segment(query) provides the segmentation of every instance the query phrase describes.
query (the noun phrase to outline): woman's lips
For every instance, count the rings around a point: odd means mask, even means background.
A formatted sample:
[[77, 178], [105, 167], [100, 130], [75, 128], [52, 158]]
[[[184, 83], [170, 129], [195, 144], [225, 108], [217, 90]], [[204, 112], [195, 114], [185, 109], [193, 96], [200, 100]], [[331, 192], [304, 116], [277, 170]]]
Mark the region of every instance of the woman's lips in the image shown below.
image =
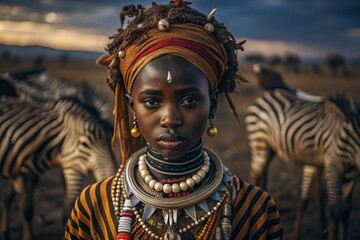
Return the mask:
[[186, 138], [178, 134], [164, 134], [160, 135], [157, 141], [158, 141], [158, 143], [162, 148], [174, 150], [172, 149], [178, 149], [182, 147], [186, 142]]

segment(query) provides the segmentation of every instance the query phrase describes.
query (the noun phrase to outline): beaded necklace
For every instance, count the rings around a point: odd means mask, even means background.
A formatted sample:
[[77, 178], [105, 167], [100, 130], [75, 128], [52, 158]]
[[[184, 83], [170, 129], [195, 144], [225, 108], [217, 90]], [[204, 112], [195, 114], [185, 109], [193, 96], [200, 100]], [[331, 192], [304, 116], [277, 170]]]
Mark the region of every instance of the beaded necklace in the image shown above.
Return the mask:
[[[126, 191], [126, 187], [124, 183], [124, 176], [123, 174], [124, 166], [121, 166], [114, 178], [111, 193], [112, 191], [112, 200], [114, 207], [116, 217], [118, 220], [118, 230], [117, 240], [124, 239], [140, 239], [142, 236], [147, 235], [152, 238], [165, 240], [170, 239], [181, 239], [181, 235], [191, 231], [193, 228], [197, 228], [202, 225], [203, 226], [197, 235], [195, 239], [207, 239], [211, 238], [220, 239], [229, 239], [231, 232], [231, 224], [230, 220], [231, 214], [231, 193], [230, 189], [233, 189], [232, 181], [229, 182], [227, 188], [214, 206], [202, 216], [196, 219], [189, 224], [177, 230], [171, 222], [166, 233], [162, 236], [158, 235], [142, 218], [141, 211], [135, 204], [133, 207], [130, 199], [131, 198]], [[174, 211], [174, 213], [180, 210], [169, 210], [169, 212]]]
[[158, 192], [164, 192], [165, 194], [174, 193], [178, 193], [181, 191], [186, 191], [190, 188], [194, 187], [194, 185], [199, 183], [205, 176], [209, 172], [210, 166], [210, 159], [205, 151], [203, 153], [204, 163], [198, 171], [190, 177], [185, 180], [178, 183], [172, 183], [174, 184], [167, 183], [163, 184], [163, 183], [154, 179], [153, 178], [148, 170], [146, 162], [146, 154], [140, 155], [138, 163], [138, 168], [142, 178], [148, 184], [150, 188], [155, 190]]
[[179, 177], [195, 171], [200, 169], [201, 165], [203, 165], [203, 139], [200, 139], [196, 145], [184, 156], [180, 158], [165, 158], [156, 151], [148, 144], [146, 150], [146, 156], [145, 160], [149, 168], [169, 178], [174, 176]]

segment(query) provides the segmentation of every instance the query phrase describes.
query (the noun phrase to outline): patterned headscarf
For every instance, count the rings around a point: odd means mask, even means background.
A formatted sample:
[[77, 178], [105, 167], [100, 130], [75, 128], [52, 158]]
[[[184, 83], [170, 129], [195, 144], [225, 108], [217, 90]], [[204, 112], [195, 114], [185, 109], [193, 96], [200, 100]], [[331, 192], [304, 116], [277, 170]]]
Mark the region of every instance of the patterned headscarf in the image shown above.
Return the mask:
[[133, 84], [137, 76], [144, 67], [152, 60], [160, 56], [168, 54], [175, 55], [183, 58], [190, 62], [200, 69], [210, 82], [210, 86], [215, 90], [225, 70], [227, 62], [226, 52], [223, 45], [221, 44], [208, 32], [204, 28], [194, 24], [173, 24], [168, 31], [162, 31], [156, 28], [152, 29], [142, 38], [124, 49], [124, 54], [119, 60], [121, 73], [123, 77], [127, 92], [130, 93]]

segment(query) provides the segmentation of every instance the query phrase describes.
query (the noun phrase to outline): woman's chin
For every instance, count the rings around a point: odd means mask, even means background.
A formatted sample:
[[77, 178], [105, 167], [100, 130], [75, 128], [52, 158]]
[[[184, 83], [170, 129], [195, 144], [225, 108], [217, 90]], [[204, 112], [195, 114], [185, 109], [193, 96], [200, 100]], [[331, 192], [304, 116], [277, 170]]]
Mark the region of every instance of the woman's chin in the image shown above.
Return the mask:
[[185, 140], [180, 140], [178, 141], [158, 141], [155, 150], [163, 156], [163, 157], [168, 158], [178, 158], [183, 156], [189, 151], [188, 142]]

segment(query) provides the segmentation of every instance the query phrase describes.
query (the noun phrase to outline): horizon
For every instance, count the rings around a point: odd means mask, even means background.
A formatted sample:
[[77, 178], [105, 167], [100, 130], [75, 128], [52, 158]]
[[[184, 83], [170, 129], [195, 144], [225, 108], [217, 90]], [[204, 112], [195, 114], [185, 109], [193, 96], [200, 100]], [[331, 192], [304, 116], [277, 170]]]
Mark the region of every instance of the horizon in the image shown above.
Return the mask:
[[[318, 59], [334, 53], [339, 53], [350, 59], [358, 59], [360, 55], [360, 4], [356, 0], [351, 0], [341, 3], [334, 0], [320, 0], [316, 1], [304, 0], [293, 2], [282, 0], [244, 0], [240, 2], [233, 2], [229, 0], [224, 0], [220, 2], [200, 0], [193, 2], [191, 6], [206, 14], [214, 8], [218, 8], [215, 16], [219, 21], [224, 23], [239, 41], [246, 40], [244, 53], [240, 53], [241, 56], [252, 53], [260, 53], [267, 57], [278, 55], [283, 56], [288, 53], [295, 53], [303, 59]], [[112, 35], [119, 26], [119, 19], [118, 14], [125, 1], [105, 0], [100, 2], [93, 0], [87, 0], [86, 4], [81, 0], [68, 1], [50, 0], [3, 0], [0, 4], [0, 43], [10, 45], [26, 46], [37, 45], [61, 50], [103, 52], [105, 46], [108, 42], [108, 36]], [[139, 0], [138, 3], [146, 7], [150, 6], [150, 1]]]
[[[19, 58], [31, 60], [41, 56], [48, 60], [51, 59], [53, 60], [65, 56], [62, 54], [69, 54], [68, 57], [73, 60], [80, 59], [86, 61], [86, 57], [90, 57], [89, 61], [94, 61], [100, 56], [105, 53], [105, 51], [89, 50], [82, 50], [57, 49], [57, 48], [39, 45], [14, 45], [4, 44], [0, 43], [0, 54], [4, 54], [5, 50], [9, 52], [12, 58]], [[248, 53], [245, 51], [238, 54], [238, 60], [242, 63], [247, 63], [251, 64], [255, 62], [249, 61], [245, 61], [247, 57], [253, 54], [262, 56], [264, 61], [260, 62], [254, 61], [257, 63], [261, 63], [265, 64], [269, 63], [272, 57], [278, 57], [284, 61], [286, 54], [282, 55], [277, 54], [275, 55], [266, 55], [259, 51], [255, 52]], [[310, 58], [302, 57], [296, 52], [290, 52], [294, 56], [299, 57], [301, 64], [326, 64], [326, 59], [330, 54], [322, 56], [314, 57]], [[360, 56], [352, 58], [340, 54], [348, 65], [352, 65], [356, 66], [360, 65]], [[29, 49], [26, 51], [23, 49]]]

